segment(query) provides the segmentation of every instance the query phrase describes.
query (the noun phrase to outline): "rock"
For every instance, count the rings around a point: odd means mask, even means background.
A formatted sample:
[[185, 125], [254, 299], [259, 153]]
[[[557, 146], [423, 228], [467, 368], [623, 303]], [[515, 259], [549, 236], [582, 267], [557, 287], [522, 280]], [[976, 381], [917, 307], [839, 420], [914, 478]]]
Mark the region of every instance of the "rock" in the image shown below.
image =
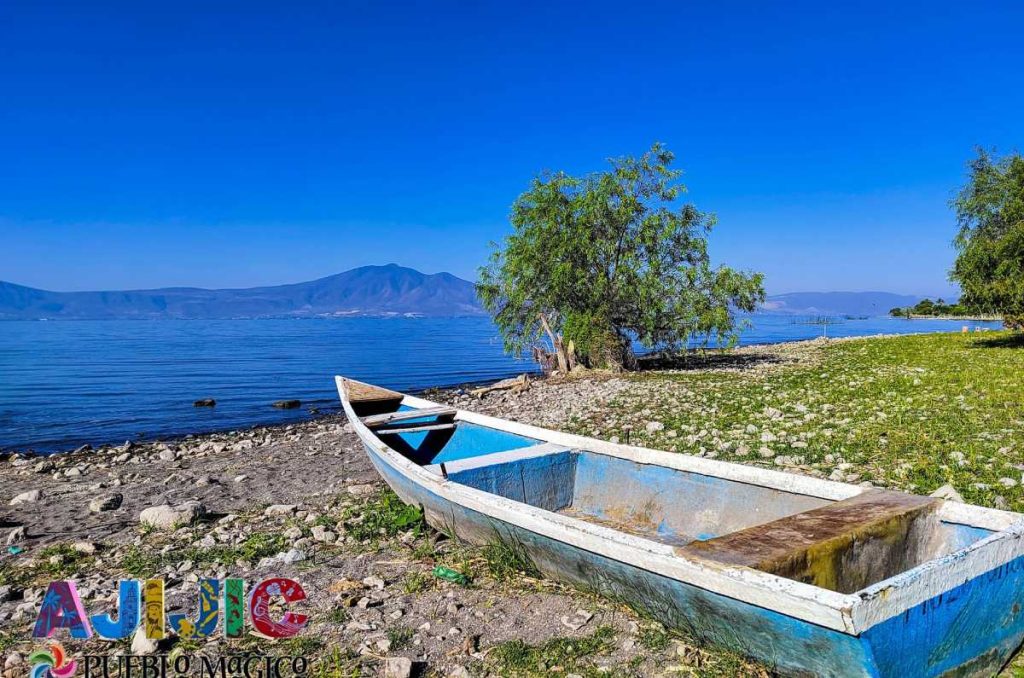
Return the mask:
[[7, 602], [13, 598], [13, 591], [11, 585], [0, 585], [0, 603]]
[[194, 401], [193, 406], [198, 408], [199, 407], [216, 407], [216, 401], [211, 398], [206, 399], [202, 399]]
[[114, 510], [120, 507], [123, 501], [123, 495], [119, 493], [112, 494], [98, 497], [93, 499], [89, 504], [89, 510], [92, 512], [100, 512]]
[[134, 633], [131, 644], [131, 652], [135, 655], [147, 655], [154, 654], [157, 650], [157, 641], [146, 637], [144, 625], [140, 625], [138, 629]]
[[19, 494], [10, 500], [9, 505], [16, 505], [35, 502], [40, 500], [43, 496], [41, 490], [36, 489]]
[[233, 482], [238, 483], [242, 482], [248, 479], [248, 476], [244, 474], [239, 474], [241, 475], [236, 476], [233, 478]]
[[287, 539], [294, 541], [302, 537], [302, 529], [296, 526], [294, 526], [287, 529], [283, 532], [283, 536]]
[[23, 526], [18, 526], [11, 530], [8, 535], [6, 541], [6, 545], [10, 546], [18, 542], [24, 541], [27, 537], [25, 527]]
[[280, 555], [280, 562], [287, 564], [291, 564], [303, 561], [307, 558], [303, 551], [296, 549], [290, 549], [290, 550]]
[[282, 400], [272, 403], [272, 407], [280, 409], [295, 409], [301, 407], [301, 401], [292, 399], [293, 400]]
[[472, 678], [472, 674], [470, 673], [468, 669], [463, 666], [456, 666], [447, 673], [447, 678]]
[[381, 577], [371, 575], [363, 579], [362, 582], [366, 587], [370, 588], [374, 588], [378, 590], [384, 590], [386, 583]]
[[44, 460], [36, 464], [32, 469], [37, 473], [48, 473], [53, 471], [56, 467], [53, 462], [48, 460]]
[[320, 542], [331, 543], [337, 540], [337, 535], [333, 532], [320, 525], [316, 525], [311, 528], [312, 537], [315, 541]]
[[645, 431], [649, 434], [657, 432], [664, 430], [665, 426], [663, 422], [657, 421], [649, 421], [645, 427]]
[[347, 490], [352, 496], [367, 496], [376, 493], [376, 488], [370, 484], [358, 484], [349, 486]]
[[383, 674], [384, 678], [409, 678], [412, 674], [412, 663], [411, 659], [404, 657], [389, 657], [384, 660], [384, 669]]
[[14, 667], [19, 666], [24, 662], [24, 660], [21, 654], [17, 652], [13, 652], [5, 658], [4, 669], [10, 669]]
[[271, 505], [264, 510], [264, 515], [269, 517], [276, 516], [284, 516], [294, 514], [297, 508], [297, 505]]
[[1010, 488], [1014, 487], [1018, 484], [1016, 480], [1011, 478], [1003, 477], [998, 479], [999, 484], [1006, 488]]
[[962, 497], [952, 485], [946, 484], [939, 488], [929, 496], [962, 503], [964, 502]]
[[173, 450], [165, 449], [160, 451], [158, 456], [160, 460], [167, 461], [172, 461], [176, 459], [176, 454]]
[[78, 541], [72, 544], [72, 549], [76, 552], [85, 555], [94, 555], [97, 550], [96, 544], [86, 541]]
[[141, 523], [162, 529], [173, 529], [179, 526], [186, 525], [191, 523], [206, 513], [205, 507], [198, 501], [188, 501], [175, 506], [163, 505], [147, 508], [141, 512], [139, 518]]

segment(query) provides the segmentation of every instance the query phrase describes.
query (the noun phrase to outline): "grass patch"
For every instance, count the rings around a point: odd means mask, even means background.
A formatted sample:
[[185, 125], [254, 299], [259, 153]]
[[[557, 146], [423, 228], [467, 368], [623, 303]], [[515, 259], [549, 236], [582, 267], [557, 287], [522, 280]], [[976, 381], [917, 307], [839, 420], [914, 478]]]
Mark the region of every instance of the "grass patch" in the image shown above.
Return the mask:
[[580, 638], [572, 638], [560, 637], [551, 639], [540, 645], [535, 646], [518, 639], [505, 642], [496, 646], [489, 652], [488, 657], [492, 670], [503, 676], [527, 678], [537, 676], [548, 676], [554, 673], [581, 673], [585, 675], [594, 672], [595, 668], [589, 659], [610, 652], [615, 635], [614, 629], [609, 626], [601, 626], [590, 635]]
[[643, 647], [648, 650], [658, 652], [665, 650], [668, 646], [670, 641], [670, 635], [661, 624], [642, 625], [637, 634], [637, 642]]
[[362, 505], [348, 507], [343, 513], [342, 519], [348, 534], [358, 541], [376, 545], [381, 538], [390, 538], [410, 529], [414, 530], [416, 538], [420, 536], [425, 525], [422, 512], [418, 507], [405, 504], [391, 489], [386, 489]]
[[348, 622], [350, 618], [350, 614], [344, 609], [340, 607], [335, 607], [329, 611], [326, 617], [328, 622], [339, 625]]
[[403, 589], [406, 594], [416, 594], [433, 588], [434, 581], [431, 575], [427, 573], [419, 571], [413, 571], [406, 576], [403, 582]]
[[121, 567], [128, 573], [140, 578], [154, 575], [163, 567], [189, 560], [200, 566], [214, 564], [232, 565], [239, 561], [255, 563], [263, 558], [273, 556], [287, 549], [288, 540], [279, 533], [252, 533], [237, 545], [218, 545], [207, 548], [193, 546], [166, 554], [157, 553], [138, 546], [130, 546], [121, 560]]
[[334, 646], [329, 655], [315, 659], [311, 673], [313, 678], [359, 678], [364, 675], [361, 659], [357, 654], [350, 650]]
[[390, 643], [391, 649], [393, 651], [401, 650], [409, 646], [412, 640], [414, 633], [412, 629], [404, 626], [391, 627], [387, 631], [387, 638]]
[[541, 574], [522, 543], [512, 538], [507, 539], [498, 534], [496, 539], [481, 549], [481, 554], [485, 561], [489, 572], [497, 581], [507, 582], [523, 575], [535, 578], [540, 578]]

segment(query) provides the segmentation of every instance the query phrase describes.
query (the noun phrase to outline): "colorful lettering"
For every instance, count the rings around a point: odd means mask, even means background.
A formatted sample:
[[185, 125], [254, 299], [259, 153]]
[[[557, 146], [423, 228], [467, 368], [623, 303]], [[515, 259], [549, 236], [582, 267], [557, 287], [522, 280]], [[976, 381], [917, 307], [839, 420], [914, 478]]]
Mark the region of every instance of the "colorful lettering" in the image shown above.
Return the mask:
[[296, 614], [287, 610], [280, 621], [275, 622], [270, 616], [269, 603], [272, 596], [280, 596], [288, 603], [303, 601], [306, 596], [300, 584], [288, 578], [270, 578], [262, 582], [253, 590], [249, 604], [250, 616], [254, 627], [259, 634], [272, 638], [282, 638], [296, 636], [305, 626], [309, 617], [302, 614]]
[[119, 585], [119, 595], [117, 607], [118, 620], [114, 621], [111, 614], [100, 614], [94, 615], [90, 618], [93, 628], [100, 637], [110, 640], [122, 639], [130, 637], [139, 625], [141, 605], [141, 588], [138, 580], [120, 580]]
[[40, 611], [32, 635], [37, 638], [48, 638], [59, 628], [69, 628], [72, 638], [87, 639], [92, 636], [92, 631], [76, 589], [74, 581], [52, 581], [44, 595]]
[[150, 639], [162, 639], [165, 634], [164, 601], [164, 581], [159, 579], [146, 579], [143, 589], [144, 621], [146, 637]]
[[209, 578], [199, 581], [198, 609], [195, 621], [189, 619], [183, 614], [170, 615], [170, 627], [181, 637], [208, 637], [216, 631], [219, 612], [220, 581], [216, 579]]
[[244, 633], [244, 580], [236, 578], [229, 578], [225, 580], [224, 593], [224, 636], [228, 638], [240, 638]]

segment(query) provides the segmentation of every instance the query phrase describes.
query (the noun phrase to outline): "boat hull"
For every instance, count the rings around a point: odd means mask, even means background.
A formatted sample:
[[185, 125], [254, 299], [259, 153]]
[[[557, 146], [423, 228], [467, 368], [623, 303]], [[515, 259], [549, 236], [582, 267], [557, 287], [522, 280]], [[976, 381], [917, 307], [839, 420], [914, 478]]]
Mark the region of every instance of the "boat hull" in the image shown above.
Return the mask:
[[697, 640], [730, 649], [763, 662], [785, 675], [848, 678], [885, 675], [876, 669], [861, 639], [695, 587], [549, 538], [451, 502], [408, 478], [385, 461], [376, 450], [366, 447], [371, 460], [389, 486], [406, 502], [422, 507], [427, 520], [436, 529], [455, 532], [461, 539], [480, 545], [503, 540], [521, 545], [541, 572], [551, 579], [572, 584], [643, 610], [668, 627], [682, 631]]

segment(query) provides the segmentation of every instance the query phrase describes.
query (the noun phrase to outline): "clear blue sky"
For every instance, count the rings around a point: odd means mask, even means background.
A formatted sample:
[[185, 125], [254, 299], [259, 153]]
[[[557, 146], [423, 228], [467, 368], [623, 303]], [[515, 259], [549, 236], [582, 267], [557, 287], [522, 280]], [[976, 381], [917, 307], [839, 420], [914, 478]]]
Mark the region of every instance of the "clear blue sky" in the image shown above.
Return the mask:
[[491, 241], [506, 234], [508, 206], [541, 169], [599, 170], [607, 156], [641, 152], [657, 139], [676, 151], [694, 202], [721, 219], [711, 244], [715, 260], [766, 272], [769, 292], [876, 289], [907, 293], [946, 294], [954, 223], [947, 203], [976, 144], [1007, 150], [1024, 148], [1024, 2], [766, 2], [392, 3], [70, 3], [0, 2], [0, 279], [56, 290], [137, 288], [168, 285], [245, 286], [311, 279], [363, 264], [392, 262], [472, 278]]

